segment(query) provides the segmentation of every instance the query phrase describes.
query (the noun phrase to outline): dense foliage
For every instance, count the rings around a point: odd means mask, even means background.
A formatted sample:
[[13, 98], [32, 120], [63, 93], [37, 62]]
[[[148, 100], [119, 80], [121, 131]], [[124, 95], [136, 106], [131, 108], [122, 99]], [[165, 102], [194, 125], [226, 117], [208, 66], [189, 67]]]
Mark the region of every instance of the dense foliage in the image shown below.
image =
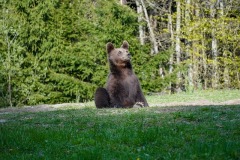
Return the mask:
[[[173, 48], [172, 56], [169, 60], [170, 70], [164, 66], [166, 73], [176, 72], [177, 66], [182, 68], [177, 72], [177, 82], [171, 81], [171, 82], [175, 83], [175, 90], [179, 91], [183, 90], [192, 91], [202, 89], [219, 89], [226, 88], [231, 89], [236, 88], [240, 88], [240, 44], [240, 15], [239, 0], [167, 0], [169, 1], [161, 0], [136, 0], [136, 2], [140, 2], [143, 7], [146, 6], [149, 16], [148, 29], [153, 28], [155, 35], [150, 34], [151, 43], [153, 47], [157, 46], [160, 51], [167, 50], [171, 47]], [[143, 20], [148, 16], [145, 11]], [[139, 8], [139, 13], [141, 10], [141, 5]]]
[[[145, 90], [155, 90], [161, 88], [150, 85], [150, 80], [156, 81], [155, 74], [161, 61], [167, 60], [167, 56], [157, 56], [153, 58], [149, 55], [149, 47], [140, 45], [136, 35], [138, 31], [137, 15], [133, 10], [126, 6], [119, 5], [116, 1], [112, 1], [100, 0], [102, 1], [76, 0], [71, 1], [65, 0], [46, 0], [6, 1], [0, 5], [1, 12], [0, 61], [4, 64], [0, 66], [0, 92], [1, 102], [0, 106], [29, 104], [71, 102], [80, 102], [92, 99], [95, 90], [97, 86], [104, 86], [108, 72], [107, 56], [105, 50], [105, 44], [110, 41], [117, 46], [121, 45], [123, 40], [128, 40], [130, 44], [130, 50], [133, 56], [133, 64], [142, 81]], [[149, 64], [152, 64], [150, 68]]]
[[105, 86], [108, 70], [108, 66], [105, 46], [107, 42], [112, 42], [119, 47], [124, 40], [129, 41], [134, 69], [140, 80], [145, 93], [165, 91], [174, 91], [203, 89], [240, 88], [240, 61], [239, 57], [240, 47], [240, 12], [237, 0], [228, 0], [224, 1], [218, 0], [207, 1], [177, 0], [147, 0], [127, 0], [128, 4], [117, 0], [103, 0], [99, 1], [87, 0], [26, 0], [22, 1], [4, 0], [0, 4], [0, 63], [0, 106], [10, 106], [31, 105], [44, 103], [80, 102], [92, 100], [95, 89], [99, 86]]

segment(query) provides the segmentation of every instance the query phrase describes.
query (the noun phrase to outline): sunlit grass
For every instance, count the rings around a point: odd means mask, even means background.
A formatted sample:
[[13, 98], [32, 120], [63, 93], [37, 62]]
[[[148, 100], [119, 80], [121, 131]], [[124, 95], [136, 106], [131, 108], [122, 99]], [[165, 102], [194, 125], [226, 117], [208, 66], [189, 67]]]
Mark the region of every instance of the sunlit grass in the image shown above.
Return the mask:
[[25, 112], [1, 113], [0, 118], [5, 120], [0, 123], [0, 155], [1, 159], [238, 159], [240, 156], [240, 106], [217, 106], [213, 107], [207, 106], [204, 107], [198, 106], [196, 107], [152, 107], [136, 109], [95, 109], [95, 107], [82, 107], [79, 109], [72, 109], [33, 113]]
[[156, 95], [146, 96], [147, 99], [150, 104], [166, 103], [173, 102], [188, 102], [195, 101], [206, 100], [212, 102], [223, 102], [229, 100], [240, 99], [240, 90], [201, 90], [199, 91], [194, 91], [193, 93], [183, 92], [177, 94], [173, 94], [169, 95], [168, 94], [160, 95]]
[[[240, 99], [240, 90], [230, 90], [224, 89], [226, 90], [199, 90], [192, 92], [194, 93], [184, 92], [173, 94], [162, 94], [146, 95], [146, 98], [148, 102], [151, 106], [153, 106], [157, 104], [161, 104], [175, 102], [188, 102], [201, 101], [218, 102], [222, 102], [231, 100]], [[84, 105], [90, 107], [95, 106], [94, 101], [91, 101], [84, 103]]]

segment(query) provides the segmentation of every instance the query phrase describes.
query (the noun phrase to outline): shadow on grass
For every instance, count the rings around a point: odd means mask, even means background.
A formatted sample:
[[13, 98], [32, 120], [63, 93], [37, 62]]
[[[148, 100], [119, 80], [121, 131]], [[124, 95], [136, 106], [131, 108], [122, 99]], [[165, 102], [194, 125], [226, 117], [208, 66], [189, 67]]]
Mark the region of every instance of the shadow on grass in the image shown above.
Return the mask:
[[200, 159], [206, 159], [210, 157], [214, 159], [237, 159], [240, 155], [240, 130], [240, 106], [200, 106], [198, 107], [154, 107], [135, 109], [96, 109], [92, 107], [83, 107], [79, 109], [70, 108], [66, 110], [61, 110], [42, 112], [17, 112], [4, 114], [0, 114], [1, 119], [6, 120], [0, 124], [0, 156], [4, 159], [89, 159]]

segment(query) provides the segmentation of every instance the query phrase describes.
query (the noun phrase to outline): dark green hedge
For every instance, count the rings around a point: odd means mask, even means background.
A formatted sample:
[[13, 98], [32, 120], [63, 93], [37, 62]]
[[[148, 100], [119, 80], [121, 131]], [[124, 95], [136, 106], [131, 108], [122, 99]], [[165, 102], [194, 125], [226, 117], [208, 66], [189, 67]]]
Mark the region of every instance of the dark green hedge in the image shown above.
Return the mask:
[[80, 102], [92, 100], [96, 87], [105, 85], [108, 73], [107, 55], [105, 49], [106, 42], [113, 42], [116, 46], [120, 46], [123, 40], [127, 40], [130, 44], [130, 51], [133, 56], [133, 63], [134, 69], [141, 81], [144, 92], [159, 91], [170, 83], [167, 77], [164, 81], [158, 74], [159, 65], [165, 64], [169, 58], [169, 52], [164, 52], [154, 56], [150, 56], [150, 46], [141, 46], [138, 39], [138, 26], [136, 13], [131, 9], [126, 6], [122, 6], [113, 0], [103, 0], [99, 1], [83, 0], [26, 0], [24, 1], [6, 1], [0, 6], [2, 19], [0, 37], [0, 59], [3, 64], [0, 68], [0, 97], [1, 101], [0, 106], [5, 106], [12, 102], [14, 106], [26, 104], [31, 105], [43, 103]]

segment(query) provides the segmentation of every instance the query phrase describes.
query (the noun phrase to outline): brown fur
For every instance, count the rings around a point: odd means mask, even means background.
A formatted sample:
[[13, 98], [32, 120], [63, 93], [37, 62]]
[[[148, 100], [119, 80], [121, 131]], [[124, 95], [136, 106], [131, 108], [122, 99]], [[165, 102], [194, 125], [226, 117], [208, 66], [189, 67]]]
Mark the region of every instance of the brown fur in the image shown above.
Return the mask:
[[95, 103], [97, 108], [110, 107], [133, 107], [136, 103], [137, 105], [142, 104], [146, 107], [148, 104], [142, 92], [141, 87], [139, 81], [137, 77], [133, 71], [130, 59], [129, 46], [127, 41], [124, 41], [121, 47], [122, 48], [114, 48], [114, 47], [112, 43], [107, 43], [106, 50], [107, 48], [108, 57], [110, 68], [110, 75], [109, 73], [106, 89], [105, 91], [104, 88], [97, 89], [96, 93], [95, 94]]

